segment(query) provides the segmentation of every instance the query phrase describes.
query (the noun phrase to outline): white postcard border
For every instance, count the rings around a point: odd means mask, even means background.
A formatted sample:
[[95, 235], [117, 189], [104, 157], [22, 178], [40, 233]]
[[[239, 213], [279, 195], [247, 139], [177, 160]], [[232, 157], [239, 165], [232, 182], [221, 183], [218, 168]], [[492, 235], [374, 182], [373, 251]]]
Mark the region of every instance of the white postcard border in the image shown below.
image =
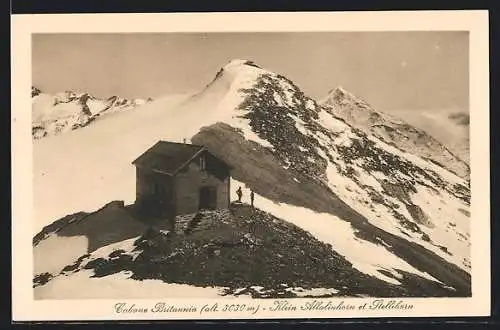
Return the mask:
[[[170, 319], [234, 319], [305, 318], [451, 316], [487, 316], [490, 312], [490, 223], [489, 162], [489, 102], [488, 11], [421, 11], [410, 12], [233, 13], [167, 14], [87, 14], [55, 15], [13, 15], [12, 20], [12, 78], [12, 106], [11, 110], [12, 146], [12, 312], [14, 321]], [[469, 31], [470, 41], [470, 80], [471, 232], [472, 298], [404, 298], [404, 303], [414, 305], [411, 309], [366, 310], [361, 307], [366, 303], [371, 304], [375, 298], [357, 299], [345, 298], [317, 299], [356, 306], [355, 310], [320, 311], [316, 310], [300, 310], [300, 307], [315, 299], [297, 298], [287, 300], [299, 307], [298, 311], [272, 311], [276, 299], [192, 299], [150, 300], [128, 299], [98, 300], [34, 300], [32, 284], [33, 257], [32, 240], [33, 234], [32, 211], [32, 163], [31, 104], [29, 91], [31, 87], [31, 33], [127, 33], [150, 32], [279, 32], [361, 31]], [[151, 309], [158, 302], [179, 306], [195, 306], [198, 312], [186, 313], [178, 312], [116, 313], [114, 305], [121, 302]], [[259, 311], [199, 313], [204, 305], [211, 307], [215, 302], [219, 305], [236, 304], [259, 305]]]

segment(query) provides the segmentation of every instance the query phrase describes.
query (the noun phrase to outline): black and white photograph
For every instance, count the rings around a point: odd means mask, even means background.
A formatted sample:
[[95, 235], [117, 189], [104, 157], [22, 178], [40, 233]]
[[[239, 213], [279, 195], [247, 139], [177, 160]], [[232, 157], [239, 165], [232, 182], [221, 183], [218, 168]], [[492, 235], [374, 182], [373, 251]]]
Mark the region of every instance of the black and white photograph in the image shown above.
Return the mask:
[[177, 299], [216, 299], [219, 303], [269, 300], [277, 308], [292, 308], [295, 300], [306, 298], [326, 307], [329, 298], [370, 298], [373, 309], [410, 309], [404, 298], [472, 298], [472, 247], [479, 239], [471, 240], [472, 225], [483, 215], [471, 213], [471, 116], [470, 31], [423, 30], [418, 31], [120, 32], [42, 32], [30, 34], [31, 109], [32, 213], [30, 237], [33, 260], [31, 289], [34, 301], [116, 300], [116, 314], [141, 309], [140, 304], [118, 303], [131, 298], [173, 302]]

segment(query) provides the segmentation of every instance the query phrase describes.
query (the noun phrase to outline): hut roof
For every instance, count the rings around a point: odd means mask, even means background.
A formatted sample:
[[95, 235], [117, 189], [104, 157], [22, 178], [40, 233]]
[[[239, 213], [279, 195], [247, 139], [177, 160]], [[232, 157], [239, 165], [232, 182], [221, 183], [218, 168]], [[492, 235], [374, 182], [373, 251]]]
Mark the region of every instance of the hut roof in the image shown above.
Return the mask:
[[190, 163], [190, 161], [201, 153], [207, 149], [204, 146], [198, 145], [171, 142], [167, 141], [159, 141], [131, 163], [135, 165], [135, 166], [169, 175], [175, 175], [177, 172]]

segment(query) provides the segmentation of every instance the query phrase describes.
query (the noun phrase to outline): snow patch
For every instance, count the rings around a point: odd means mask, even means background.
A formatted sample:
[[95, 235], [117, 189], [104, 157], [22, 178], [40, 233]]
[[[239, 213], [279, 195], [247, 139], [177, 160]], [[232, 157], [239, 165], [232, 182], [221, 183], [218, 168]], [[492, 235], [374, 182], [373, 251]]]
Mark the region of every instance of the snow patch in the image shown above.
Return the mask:
[[139, 236], [119, 242], [110, 244], [106, 246], [100, 248], [91, 253], [90, 259], [104, 258], [108, 258], [110, 254], [114, 251], [121, 250], [125, 251], [126, 254], [136, 257], [140, 254], [140, 251], [133, 251], [135, 248], [134, 242], [141, 236]]
[[298, 287], [294, 288], [288, 288], [284, 291], [288, 291], [298, 296], [299, 297], [306, 297], [310, 296], [314, 297], [330, 295], [333, 295], [339, 292], [338, 290], [331, 288], [320, 288], [304, 289], [301, 287]]
[[299, 145], [298, 147], [300, 151], [301, 150], [303, 152], [307, 152], [310, 150], [307, 148], [303, 147]]
[[65, 266], [73, 264], [79, 257], [87, 253], [88, 249], [88, 239], [84, 236], [64, 237], [53, 234], [43, 240], [33, 249], [34, 256], [34, 275], [45, 273], [49, 273], [56, 276]]
[[243, 135], [244, 136], [246, 140], [252, 141], [257, 143], [272, 150], [274, 150], [274, 148], [272, 144], [266, 140], [263, 139], [259, 137], [256, 133], [251, 130], [249, 124], [249, 120], [240, 118], [233, 118], [229, 120], [228, 119], [229, 124], [235, 128], [237, 128], [241, 130]]
[[324, 127], [328, 129], [332, 132], [335, 133], [339, 133], [345, 131], [348, 127], [349, 126], [339, 120], [334, 118], [333, 116], [324, 110], [323, 110], [319, 112], [319, 120], [318, 122]]
[[419, 185], [417, 188], [417, 193], [413, 194], [411, 198], [414, 203], [420, 206], [425, 213], [429, 215], [434, 226], [430, 228], [422, 226], [422, 230], [426, 233], [435, 244], [445, 246], [451, 254], [446, 257], [455, 264], [465, 270], [470, 272], [470, 265], [463, 263], [463, 260], [470, 260], [470, 218], [465, 214], [459, 211], [460, 209], [468, 211], [470, 206], [448, 195], [439, 195], [430, 189]]
[[310, 110], [315, 110], [316, 108], [315, 109], [315, 104], [313, 100], [312, 99], [308, 99], [305, 104], [305, 107]]
[[190, 285], [166, 283], [160, 280], [134, 280], [130, 278], [131, 273], [127, 272], [122, 272], [107, 276], [92, 279], [93, 271], [89, 270], [83, 270], [68, 276], [59, 276], [54, 278], [46, 284], [38, 287], [34, 288], [35, 295], [35, 299], [125, 299], [184, 298], [223, 298], [221, 295], [224, 288], [216, 287], [198, 287]]

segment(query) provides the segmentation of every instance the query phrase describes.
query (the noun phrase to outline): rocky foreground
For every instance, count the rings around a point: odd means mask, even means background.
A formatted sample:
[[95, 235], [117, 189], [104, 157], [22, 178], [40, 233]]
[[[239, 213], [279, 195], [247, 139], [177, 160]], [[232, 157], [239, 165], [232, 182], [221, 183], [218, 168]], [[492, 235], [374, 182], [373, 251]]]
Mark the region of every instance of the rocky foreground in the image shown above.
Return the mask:
[[[97, 223], [99, 215], [133, 214], [133, 210], [117, 204], [109, 205], [90, 217], [83, 212], [56, 222], [34, 238], [35, 246], [52, 235], [69, 235], [86, 235], [95, 250], [82, 255], [72, 263], [65, 266], [57, 273], [38, 273], [33, 280], [35, 288], [45, 285], [58, 276], [71, 277], [82, 271], [93, 271], [93, 279], [120, 273], [130, 274], [130, 280], [140, 281], [154, 279], [169, 283], [187, 284], [202, 287], [224, 287], [223, 295], [249, 295], [253, 297], [266, 298], [308, 296], [303, 293], [321, 289], [319, 296], [377, 296], [381, 297], [404, 296], [456, 296], [464, 293], [439, 283], [408, 273], [397, 279], [404, 285], [394, 285], [360, 272], [346, 259], [334, 251], [330, 245], [320, 242], [307, 232], [270, 214], [244, 204], [233, 204], [229, 210], [207, 211], [194, 215], [179, 217], [175, 232], [168, 232], [156, 226], [146, 226], [141, 223], [132, 230], [123, 227], [118, 229], [129, 236], [140, 234], [129, 248], [110, 250], [108, 254], [92, 253], [99, 250], [99, 245], [93, 244], [101, 238], [91, 235], [85, 223], [87, 218]], [[116, 233], [116, 240], [123, 239]], [[119, 242], [105, 242], [109, 245]], [[386, 276], [394, 276], [389, 271]]]

